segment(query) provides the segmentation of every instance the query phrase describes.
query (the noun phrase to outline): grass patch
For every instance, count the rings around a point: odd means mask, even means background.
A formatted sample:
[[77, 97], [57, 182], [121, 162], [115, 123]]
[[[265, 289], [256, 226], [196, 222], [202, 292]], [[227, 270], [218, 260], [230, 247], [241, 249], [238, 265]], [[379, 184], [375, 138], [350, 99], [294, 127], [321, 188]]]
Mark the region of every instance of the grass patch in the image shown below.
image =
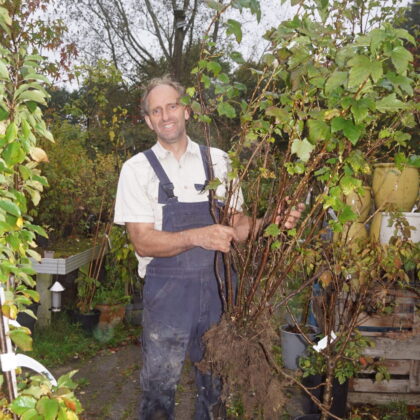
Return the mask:
[[92, 357], [97, 354], [99, 350], [116, 347], [136, 341], [140, 333], [140, 328], [122, 324], [110, 331], [100, 334], [95, 334], [97, 338], [91, 335], [87, 335], [78, 324], [72, 324], [65, 313], [61, 313], [53, 319], [49, 327], [35, 330], [33, 338], [33, 350], [25, 353], [29, 356], [37, 360], [48, 368], [54, 368], [65, 364], [75, 359], [83, 359]]

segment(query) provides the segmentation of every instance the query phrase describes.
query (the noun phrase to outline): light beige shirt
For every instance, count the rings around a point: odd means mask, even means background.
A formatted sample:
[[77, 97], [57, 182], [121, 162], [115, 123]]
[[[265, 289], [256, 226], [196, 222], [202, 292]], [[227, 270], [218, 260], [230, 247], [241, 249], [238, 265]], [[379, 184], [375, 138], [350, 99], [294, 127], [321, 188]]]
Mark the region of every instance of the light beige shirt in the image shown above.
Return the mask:
[[[162, 210], [163, 204], [158, 203], [159, 180], [149, 162], [143, 153], [139, 153], [124, 163], [120, 176], [118, 185], [114, 217], [114, 223], [123, 225], [128, 222], [139, 223], [153, 223], [156, 230], [162, 230]], [[204, 185], [206, 178], [199, 145], [188, 138], [187, 150], [178, 162], [172, 153], [156, 143], [152, 148], [168, 177], [174, 186], [174, 194], [180, 202], [200, 202], [208, 200], [208, 191], [202, 192], [197, 190], [195, 184]], [[211, 148], [210, 150], [214, 173], [214, 177], [219, 179], [221, 183], [216, 191], [216, 196], [223, 201], [227, 190], [230, 162], [226, 153], [219, 149]], [[149, 257], [141, 257], [136, 255], [139, 262], [139, 275], [144, 277], [147, 265], [153, 259]], [[231, 203], [231, 207], [241, 212], [243, 201], [242, 194], [240, 190]]]

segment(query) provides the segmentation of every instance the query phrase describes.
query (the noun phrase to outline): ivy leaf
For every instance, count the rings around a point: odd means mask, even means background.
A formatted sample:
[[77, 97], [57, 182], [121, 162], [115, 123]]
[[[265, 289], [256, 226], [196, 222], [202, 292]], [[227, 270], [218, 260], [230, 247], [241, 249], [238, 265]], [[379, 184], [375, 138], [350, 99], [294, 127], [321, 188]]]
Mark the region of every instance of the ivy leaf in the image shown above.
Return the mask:
[[38, 401], [36, 408], [40, 414], [42, 414], [44, 419], [47, 420], [53, 420], [55, 419], [58, 412], [59, 406], [59, 404], [57, 400], [48, 398], [43, 398]]
[[236, 112], [233, 106], [227, 102], [222, 102], [218, 104], [217, 109], [220, 116], [224, 116], [223, 115], [229, 118], [233, 118], [236, 116]]
[[403, 73], [407, 70], [408, 64], [409, 62], [413, 60], [413, 55], [406, 49], [402, 46], [397, 46], [392, 50], [390, 54], [392, 62], [398, 73]]
[[394, 112], [399, 110], [405, 107], [405, 105], [403, 102], [396, 98], [396, 95], [397, 94], [393, 93], [383, 98], [376, 103], [376, 109], [383, 113], [388, 112]]
[[18, 415], [22, 415], [27, 410], [35, 408], [36, 403], [36, 399], [32, 397], [23, 395], [19, 395], [10, 405], [10, 410], [11, 408], [12, 412]]
[[266, 228], [264, 232], [264, 236], [268, 237], [269, 236], [276, 237], [280, 234], [280, 230], [277, 224], [273, 223]]
[[331, 133], [329, 125], [323, 121], [319, 120], [309, 120], [307, 124], [308, 124], [309, 133], [308, 137], [310, 141], [315, 142], [322, 140], [327, 140], [331, 137]]
[[240, 43], [242, 39], [242, 31], [241, 24], [237, 21], [232, 19], [228, 19], [227, 24], [228, 28], [227, 28], [226, 32], [228, 35], [233, 34], [235, 37], [237, 42]]
[[299, 140], [300, 139], [295, 139], [292, 144], [291, 151], [293, 153], [297, 155], [303, 162], [307, 162], [309, 159], [311, 153], [315, 147], [315, 146], [310, 143], [307, 139]]

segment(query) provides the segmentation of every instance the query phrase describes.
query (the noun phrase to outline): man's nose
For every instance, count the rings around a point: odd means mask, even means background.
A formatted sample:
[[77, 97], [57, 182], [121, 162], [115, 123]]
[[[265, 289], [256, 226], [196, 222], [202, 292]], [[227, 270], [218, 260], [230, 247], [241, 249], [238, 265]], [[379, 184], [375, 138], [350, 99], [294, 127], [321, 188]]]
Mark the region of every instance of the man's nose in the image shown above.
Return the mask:
[[166, 121], [169, 117], [169, 113], [164, 107], [162, 110], [162, 120]]

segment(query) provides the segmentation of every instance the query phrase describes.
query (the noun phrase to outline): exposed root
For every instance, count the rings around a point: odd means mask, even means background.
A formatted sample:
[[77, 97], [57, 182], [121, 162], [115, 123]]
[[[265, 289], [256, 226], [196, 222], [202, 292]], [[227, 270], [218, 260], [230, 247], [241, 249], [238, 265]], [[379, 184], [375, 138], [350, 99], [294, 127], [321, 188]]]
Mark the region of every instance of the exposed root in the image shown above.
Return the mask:
[[197, 367], [203, 371], [211, 371], [222, 378], [223, 383], [222, 400], [227, 401], [233, 397], [240, 399], [244, 410], [244, 418], [258, 419], [256, 418], [271, 419], [276, 418], [281, 411], [287, 399], [284, 390], [286, 384], [281, 382], [278, 375], [270, 364], [263, 349], [272, 349], [274, 344], [278, 344], [279, 339], [268, 319], [261, 318], [256, 326], [251, 328], [246, 326], [241, 328], [236, 321], [224, 317], [221, 322], [208, 331], [203, 338], [206, 348], [205, 356]]

